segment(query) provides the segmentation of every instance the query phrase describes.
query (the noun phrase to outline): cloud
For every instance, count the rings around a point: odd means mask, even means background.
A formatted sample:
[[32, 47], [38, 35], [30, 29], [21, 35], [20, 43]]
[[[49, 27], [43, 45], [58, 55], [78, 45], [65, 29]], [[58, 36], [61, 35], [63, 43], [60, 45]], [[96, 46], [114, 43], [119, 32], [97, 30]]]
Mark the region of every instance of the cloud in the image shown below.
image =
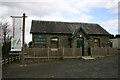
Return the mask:
[[[114, 31], [118, 32], [118, 20], [116, 19], [112, 20], [110, 20], [103, 22], [101, 22], [102, 25], [106, 27], [103, 27], [108, 31], [113, 32]], [[119, 28], [119, 30], [120, 30], [120, 29]]]
[[[88, 22], [95, 17], [93, 15], [89, 15], [89, 12], [94, 8], [104, 8], [108, 9], [110, 13], [117, 13], [118, 7], [117, 8], [118, 0], [91, 0], [93, 1], [87, 0], [28, 0], [30, 1], [23, 0], [17, 1], [19, 0], [2, 0], [2, 3], [0, 5], [0, 11], [1, 9], [0, 17], [4, 18], [3, 17], [8, 19], [9, 20], [11, 19], [10, 16], [22, 16], [23, 12], [25, 12], [27, 14], [28, 18], [26, 20], [26, 37], [27, 37], [25, 41], [27, 41], [27, 42], [31, 40], [31, 35], [29, 34], [31, 26], [31, 20], [38, 20], [61, 21], [79, 22]], [[105, 21], [107, 22], [101, 22], [108, 27], [105, 28], [111, 28], [107, 26], [108, 23], [110, 27], [113, 24], [110, 25], [109, 22]], [[8, 2], [11, 1], [13, 2]]]
[[[28, 2], [6, 2], [2, 3], [2, 5], [4, 9], [2, 10], [6, 10], [6, 11], [1, 11], [4, 12], [11, 14], [17, 13], [15, 14], [21, 14], [22, 12], [26, 12], [32, 16], [32, 15], [41, 16], [46, 16], [46, 15], [50, 16], [51, 15], [58, 14], [58, 13], [62, 15], [63, 14], [72, 15], [81, 14], [85, 14], [89, 12], [90, 11], [92, 10], [90, 9], [97, 8], [105, 8], [109, 10], [109, 11], [113, 13], [117, 13], [118, 11], [118, 1], [116, 0], [91, 0], [93, 1], [85, 0], [48, 0], [44, 2], [45, 1], [41, 2], [43, 1], [38, 1], [36, 0], [36, 3], [35, 1], [31, 2], [32, 0]], [[3, 14], [3, 16], [5, 16], [8, 14]], [[7, 10], [5, 8], [5, 7], [9, 8]]]
[[[118, 11], [118, 0], [91, 0], [93, 1], [87, 0], [78, 0], [76, 1], [77, 5], [76, 3], [75, 7], [81, 9], [82, 11], [82, 9], [87, 12], [88, 12], [93, 8], [105, 8], [109, 10], [109, 12], [113, 13], [117, 13]], [[72, 1], [71, 0], [71, 2], [72, 2]]]

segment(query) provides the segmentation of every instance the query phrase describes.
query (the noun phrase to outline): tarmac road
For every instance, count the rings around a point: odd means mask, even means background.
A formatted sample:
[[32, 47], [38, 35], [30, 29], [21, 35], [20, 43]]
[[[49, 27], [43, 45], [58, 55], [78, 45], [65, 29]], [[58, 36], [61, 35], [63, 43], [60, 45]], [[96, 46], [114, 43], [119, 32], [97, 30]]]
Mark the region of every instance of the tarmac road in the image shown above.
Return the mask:
[[78, 59], [70, 60], [63, 60], [63, 61], [61, 60], [57, 61], [59, 60], [47, 61], [42, 61], [38, 63], [27, 64], [26, 66], [21, 66], [20, 64], [14, 63], [7, 66], [3, 66], [3, 78], [117, 78], [118, 76], [118, 56], [111, 56], [113, 57], [97, 58], [99, 59], [89, 60]]

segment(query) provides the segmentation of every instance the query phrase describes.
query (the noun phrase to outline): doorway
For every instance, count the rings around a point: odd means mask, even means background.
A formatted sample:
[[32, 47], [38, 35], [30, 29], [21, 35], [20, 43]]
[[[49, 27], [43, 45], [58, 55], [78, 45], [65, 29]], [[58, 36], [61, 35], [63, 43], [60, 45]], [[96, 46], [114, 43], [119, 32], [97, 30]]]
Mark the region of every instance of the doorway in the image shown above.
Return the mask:
[[83, 37], [79, 37], [78, 39], [77, 37], [77, 48], [83, 47], [82, 48], [82, 56], [84, 56], [84, 38]]

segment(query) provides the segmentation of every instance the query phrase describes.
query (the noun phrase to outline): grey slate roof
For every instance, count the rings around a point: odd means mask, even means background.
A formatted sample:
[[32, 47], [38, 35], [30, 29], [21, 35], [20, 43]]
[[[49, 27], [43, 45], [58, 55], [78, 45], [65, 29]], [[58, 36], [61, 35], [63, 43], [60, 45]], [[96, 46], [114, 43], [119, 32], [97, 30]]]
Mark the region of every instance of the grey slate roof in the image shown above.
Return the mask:
[[64, 22], [50, 21], [46, 21], [32, 20], [31, 30], [30, 33], [62, 33], [71, 34], [77, 30], [78, 29], [80, 28], [78, 27], [82, 27], [87, 34], [100, 34], [109, 35], [109, 33], [99, 25], [98, 24], [88, 23], [83, 23], [69, 22]]

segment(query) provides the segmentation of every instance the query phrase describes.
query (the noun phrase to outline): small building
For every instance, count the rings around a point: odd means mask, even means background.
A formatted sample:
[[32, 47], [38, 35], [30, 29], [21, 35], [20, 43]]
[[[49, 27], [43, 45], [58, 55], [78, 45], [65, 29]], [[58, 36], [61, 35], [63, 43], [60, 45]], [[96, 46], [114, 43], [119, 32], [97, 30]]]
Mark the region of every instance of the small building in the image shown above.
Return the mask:
[[119, 47], [120, 43], [119, 44], [120, 40], [120, 35], [116, 35], [116, 36], [109, 39], [110, 44], [110, 48], [111, 47], [115, 48], [120, 49], [120, 45]]
[[32, 47], [39, 48], [49, 48], [47, 47], [52, 48], [78, 48], [82, 47], [82, 53], [83, 57], [85, 55], [90, 55], [89, 52], [90, 52], [90, 48], [93, 47], [108, 47], [109, 45], [109, 38], [110, 34], [104, 29], [99, 25], [98, 24], [90, 23], [85, 23], [69, 22], [64, 22], [50, 21], [46, 21], [32, 20], [31, 30], [30, 32], [32, 35]]

